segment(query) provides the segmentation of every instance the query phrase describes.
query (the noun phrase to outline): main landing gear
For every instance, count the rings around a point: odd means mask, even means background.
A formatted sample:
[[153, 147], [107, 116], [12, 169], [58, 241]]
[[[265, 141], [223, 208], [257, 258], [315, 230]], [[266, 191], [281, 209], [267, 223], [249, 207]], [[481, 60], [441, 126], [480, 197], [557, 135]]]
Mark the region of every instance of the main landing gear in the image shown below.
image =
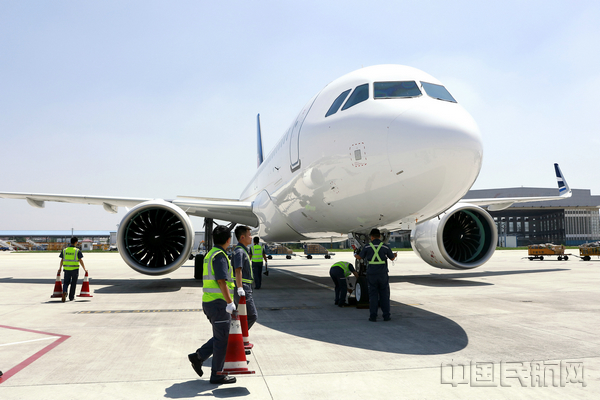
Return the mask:
[[[205, 236], [204, 247], [204, 254], [200, 254], [200, 245], [199, 245], [197, 254], [194, 258], [194, 278], [198, 280], [203, 280], [203, 264], [205, 256], [213, 247], [213, 239], [212, 234], [214, 227], [214, 220], [211, 218], [205, 218], [204, 229]], [[230, 231], [235, 227], [236, 223], [232, 222], [227, 226]]]
[[[366, 279], [366, 274], [367, 266], [365, 260], [361, 260], [355, 259], [354, 265], [358, 275], [354, 291], [357, 308], [365, 308], [369, 307], [368, 283]], [[368, 237], [364, 234], [354, 233], [349, 235], [351, 244], [354, 249], [354, 254], [358, 254], [361, 250], [368, 242]]]

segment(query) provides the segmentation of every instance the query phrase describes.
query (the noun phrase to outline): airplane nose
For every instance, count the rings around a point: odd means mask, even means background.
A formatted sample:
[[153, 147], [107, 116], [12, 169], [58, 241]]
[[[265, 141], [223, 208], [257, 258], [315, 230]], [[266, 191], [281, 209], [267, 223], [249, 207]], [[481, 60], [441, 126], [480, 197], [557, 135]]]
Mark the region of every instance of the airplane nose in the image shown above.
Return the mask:
[[460, 197], [471, 187], [480, 171], [483, 151], [479, 128], [468, 112], [459, 104], [432, 99], [421, 106], [414, 107], [396, 117], [388, 127], [387, 148], [389, 161], [392, 172], [403, 173], [406, 180], [411, 173], [422, 175], [416, 179], [426, 178], [432, 187], [442, 190], [461, 190]]

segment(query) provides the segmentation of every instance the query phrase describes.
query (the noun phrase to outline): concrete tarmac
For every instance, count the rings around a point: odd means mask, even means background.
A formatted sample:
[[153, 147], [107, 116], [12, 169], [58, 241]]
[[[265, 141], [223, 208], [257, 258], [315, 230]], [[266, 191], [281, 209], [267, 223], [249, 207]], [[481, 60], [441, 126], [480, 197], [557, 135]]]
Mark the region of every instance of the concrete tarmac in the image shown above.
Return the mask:
[[[390, 267], [392, 321], [368, 322], [368, 310], [334, 306], [333, 284], [328, 274], [329, 266], [339, 260], [352, 261], [352, 253], [338, 253], [332, 260], [314, 259], [271, 260], [261, 289], [254, 293], [260, 316], [249, 334], [254, 347], [248, 366], [256, 374], [237, 376], [237, 384], [220, 386], [209, 384], [210, 359], [204, 365], [205, 376], [199, 379], [186, 357], [211, 336], [211, 326], [201, 310], [202, 287], [193, 277], [193, 261], [168, 276], [154, 277], [143, 276], [128, 268], [117, 253], [84, 253], [86, 265], [90, 271], [92, 298], [77, 297], [72, 303], [50, 298], [59, 264], [58, 254], [0, 252], [0, 372], [0, 399], [190, 399], [206, 397], [260, 399], [484, 399], [595, 399], [600, 397], [600, 261], [558, 260], [530, 261], [524, 258], [526, 251], [497, 251], [490, 262], [477, 269], [462, 272], [433, 269], [411, 252], [400, 252], [398, 260]], [[82, 272], [76, 293], [81, 291]]]

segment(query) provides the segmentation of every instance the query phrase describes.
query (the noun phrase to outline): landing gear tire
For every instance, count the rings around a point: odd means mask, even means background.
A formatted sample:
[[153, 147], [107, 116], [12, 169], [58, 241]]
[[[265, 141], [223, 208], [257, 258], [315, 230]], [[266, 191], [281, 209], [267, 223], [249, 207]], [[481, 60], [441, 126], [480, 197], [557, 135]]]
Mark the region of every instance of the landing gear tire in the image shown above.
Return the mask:
[[291, 259], [291, 256], [290, 255], [286, 255], [286, 259]]
[[591, 259], [591, 257], [589, 256], [584, 256], [583, 259], [585, 261], [590, 261]]
[[541, 256], [538, 258], [542, 261], [545, 259], [543, 258], [545, 257]]
[[562, 256], [558, 256], [558, 261], [562, 261], [563, 260]]
[[202, 280], [203, 278], [203, 267], [204, 255], [199, 254], [195, 256], [194, 261], [194, 278], [198, 280]]
[[332, 257], [329, 255], [325, 255], [325, 259], [329, 259]]
[[366, 278], [362, 276], [358, 278], [356, 283], [355, 294], [358, 308], [365, 308], [369, 306], [368, 285]]
[[564, 256], [563, 259], [563, 260], [567, 261], [568, 260], [568, 256]]
[[272, 255], [268, 255], [267, 258], [268, 260], [269, 258], [269, 260], [273, 258]]
[[310, 259], [308, 260], [312, 259], [312, 255], [307, 255], [307, 259]]

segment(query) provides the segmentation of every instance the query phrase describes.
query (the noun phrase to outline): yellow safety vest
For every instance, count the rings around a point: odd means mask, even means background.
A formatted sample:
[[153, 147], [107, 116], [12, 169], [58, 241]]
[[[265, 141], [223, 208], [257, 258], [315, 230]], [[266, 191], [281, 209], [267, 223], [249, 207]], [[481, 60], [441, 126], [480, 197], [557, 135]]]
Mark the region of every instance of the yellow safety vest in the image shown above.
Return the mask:
[[253, 245], [252, 250], [252, 262], [262, 262], [263, 260], [263, 250], [261, 245], [259, 244], [257, 245]]
[[64, 270], [75, 270], [79, 268], [79, 260], [78, 256], [79, 250], [75, 247], [68, 247], [63, 250], [63, 266]]
[[351, 263], [340, 261], [336, 263], [330, 268], [337, 267], [341, 267], [344, 272], [345, 277], [348, 277], [351, 273], [349, 266], [349, 264]]
[[369, 265], [378, 265], [385, 264], [385, 261], [380, 258], [379, 251], [384, 243], [382, 241], [375, 249], [375, 247], [372, 243], [368, 243], [374, 251], [374, 255], [372, 259], [372, 260], [369, 261]]
[[235, 285], [233, 280], [233, 269], [229, 259], [223, 249], [217, 247], [213, 247], [204, 258], [203, 267], [203, 295], [202, 302], [208, 302], [220, 299], [225, 300], [225, 298], [214, 275], [213, 260], [217, 254], [222, 253], [227, 261], [230, 274], [227, 278], [226, 284], [230, 291], [230, 295], [232, 296]]
[[[242, 248], [246, 256], [249, 263], [251, 278], [250, 280], [242, 277], [242, 281], [243, 283], [252, 284], [254, 279], [253, 274], [253, 270], [251, 266], [250, 259], [250, 257], [245, 247], [246, 246], [241, 246], [239, 245], [235, 247], [237, 247]], [[243, 265], [242, 267], [242, 275], [243, 273]]]

